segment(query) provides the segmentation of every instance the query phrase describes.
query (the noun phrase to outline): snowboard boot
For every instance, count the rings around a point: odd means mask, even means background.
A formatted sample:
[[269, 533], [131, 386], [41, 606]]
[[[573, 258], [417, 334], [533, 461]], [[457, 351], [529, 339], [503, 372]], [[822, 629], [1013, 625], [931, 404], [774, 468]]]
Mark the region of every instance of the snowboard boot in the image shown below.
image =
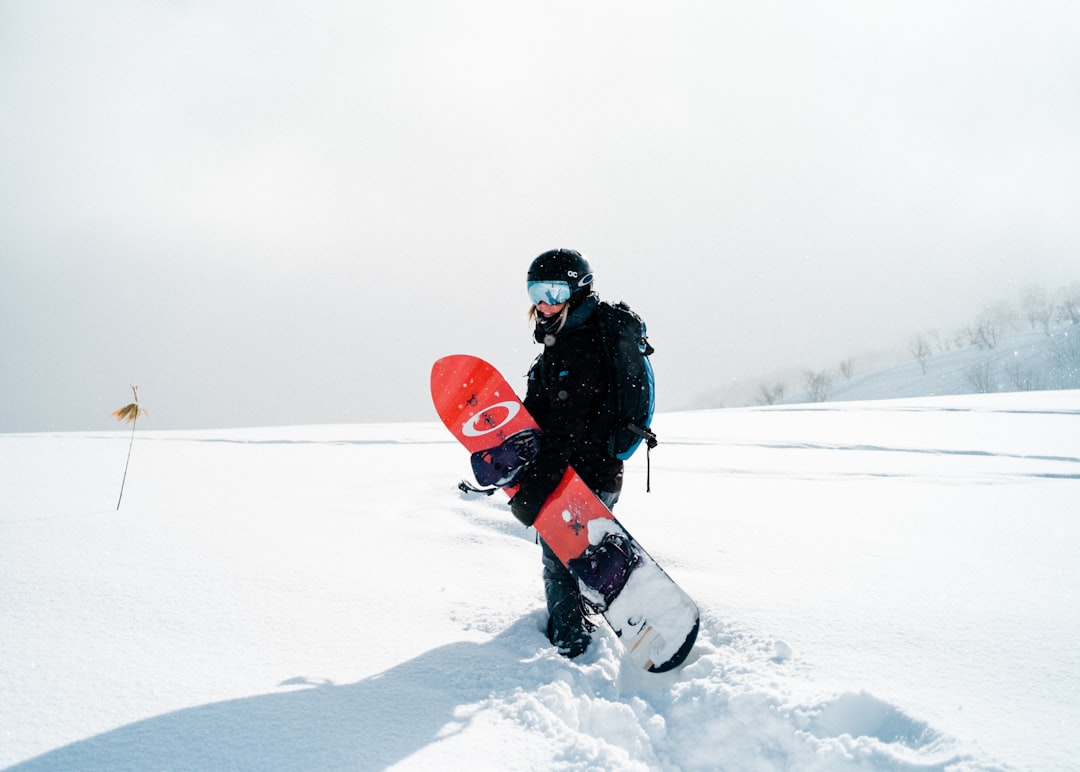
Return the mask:
[[547, 628], [547, 637], [563, 656], [573, 659], [583, 653], [591, 642], [591, 633], [594, 627], [585, 617], [576, 580], [542, 541], [543, 553], [543, 574], [549, 617]]
[[563, 629], [556, 633], [554, 622], [554, 617], [549, 617], [547, 628], [548, 639], [557, 649], [559, 654], [569, 659], [573, 659], [585, 652], [591, 642], [591, 625], [582, 620], [582, 624], [575, 629]]

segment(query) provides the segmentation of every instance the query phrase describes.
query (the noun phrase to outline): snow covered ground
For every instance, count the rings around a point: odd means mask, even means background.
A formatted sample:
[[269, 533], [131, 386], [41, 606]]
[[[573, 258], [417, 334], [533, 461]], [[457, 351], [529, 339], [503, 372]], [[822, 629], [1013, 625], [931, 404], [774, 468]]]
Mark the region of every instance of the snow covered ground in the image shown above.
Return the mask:
[[498, 498], [464, 498], [454, 487], [468, 469], [467, 455], [435, 421], [429, 424], [300, 427], [186, 432], [143, 431], [140, 424], [121, 510], [114, 510], [128, 442], [127, 432], [0, 435], [0, 767], [22, 770], [229, 769], [1067, 769], [1080, 757], [1080, 439], [1080, 390], [721, 410], [658, 416], [650, 495], [644, 492], [644, 454], [632, 460], [618, 517], [703, 608], [703, 631], [686, 666], [657, 676], [624, 666], [618, 642], [605, 630], [580, 661], [564, 661], [545, 643], [539, 548]]

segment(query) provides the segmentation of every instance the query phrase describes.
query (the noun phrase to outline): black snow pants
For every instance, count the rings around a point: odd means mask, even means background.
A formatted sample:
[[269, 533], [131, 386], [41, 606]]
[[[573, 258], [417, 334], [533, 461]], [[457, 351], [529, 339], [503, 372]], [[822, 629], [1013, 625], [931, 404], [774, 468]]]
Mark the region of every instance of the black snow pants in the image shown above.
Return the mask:
[[[577, 581], [545, 542], [541, 539], [543, 575], [549, 617], [547, 625], [547, 637], [563, 656], [573, 658], [583, 653], [590, 643], [593, 627], [586, 617]], [[619, 497], [619, 492], [598, 492], [597, 496], [612, 510]]]

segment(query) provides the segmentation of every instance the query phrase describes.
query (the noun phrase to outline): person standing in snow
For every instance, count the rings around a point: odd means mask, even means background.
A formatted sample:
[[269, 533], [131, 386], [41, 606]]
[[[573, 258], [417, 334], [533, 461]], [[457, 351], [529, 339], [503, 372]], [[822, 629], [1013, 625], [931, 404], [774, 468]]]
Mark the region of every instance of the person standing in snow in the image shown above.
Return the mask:
[[[543, 432], [539, 453], [510, 503], [514, 516], [529, 527], [536, 519], [545, 500], [555, 489], [570, 465], [610, 509], [617, 502], [623, 479], [623, 462], [607, 453], [607, 438], [599, 424], [608, 387], [602, 344], [595, 314], [600, 299], [592, 290], [593, 275], [587, 260], [575, 250], [559, 249], [545, 252], [534, 259], [528, 271], [527, 284], [531, 304], [530, 317], [535, 323], [534, 338], [545, 347], [530, 369], [524, 404]], [[593, 627], [586, 618], [576, 580], [541, 538], [543, 574], [549, 618], [547, 628], [548, 638], [564, 657], [573, 658], [587, 650]]]

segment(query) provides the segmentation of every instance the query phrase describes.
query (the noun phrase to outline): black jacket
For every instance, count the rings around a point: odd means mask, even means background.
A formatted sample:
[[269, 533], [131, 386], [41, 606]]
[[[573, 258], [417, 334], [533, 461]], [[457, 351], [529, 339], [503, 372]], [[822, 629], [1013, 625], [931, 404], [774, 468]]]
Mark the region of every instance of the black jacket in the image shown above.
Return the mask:
[[608, 378], [599, 331], [594, 315], [599, 299], [591, 296], [571, 312], [563, 329], [551, 335], [538, 326], [535, 334], [538, 341], [545, 344], [545, 350], [531, 366], [524, 405], [543, 430], [539, 453], [513, 502], [515, 513], [524, 521], [523, 514], [535, 517], [542, 503], [558, 484], [568, 466], [572, 466], [592, 490], [614, 492], [622, 490], [623, 462], [607, 454], [608, 436], [598, 424], [608, 389]]

